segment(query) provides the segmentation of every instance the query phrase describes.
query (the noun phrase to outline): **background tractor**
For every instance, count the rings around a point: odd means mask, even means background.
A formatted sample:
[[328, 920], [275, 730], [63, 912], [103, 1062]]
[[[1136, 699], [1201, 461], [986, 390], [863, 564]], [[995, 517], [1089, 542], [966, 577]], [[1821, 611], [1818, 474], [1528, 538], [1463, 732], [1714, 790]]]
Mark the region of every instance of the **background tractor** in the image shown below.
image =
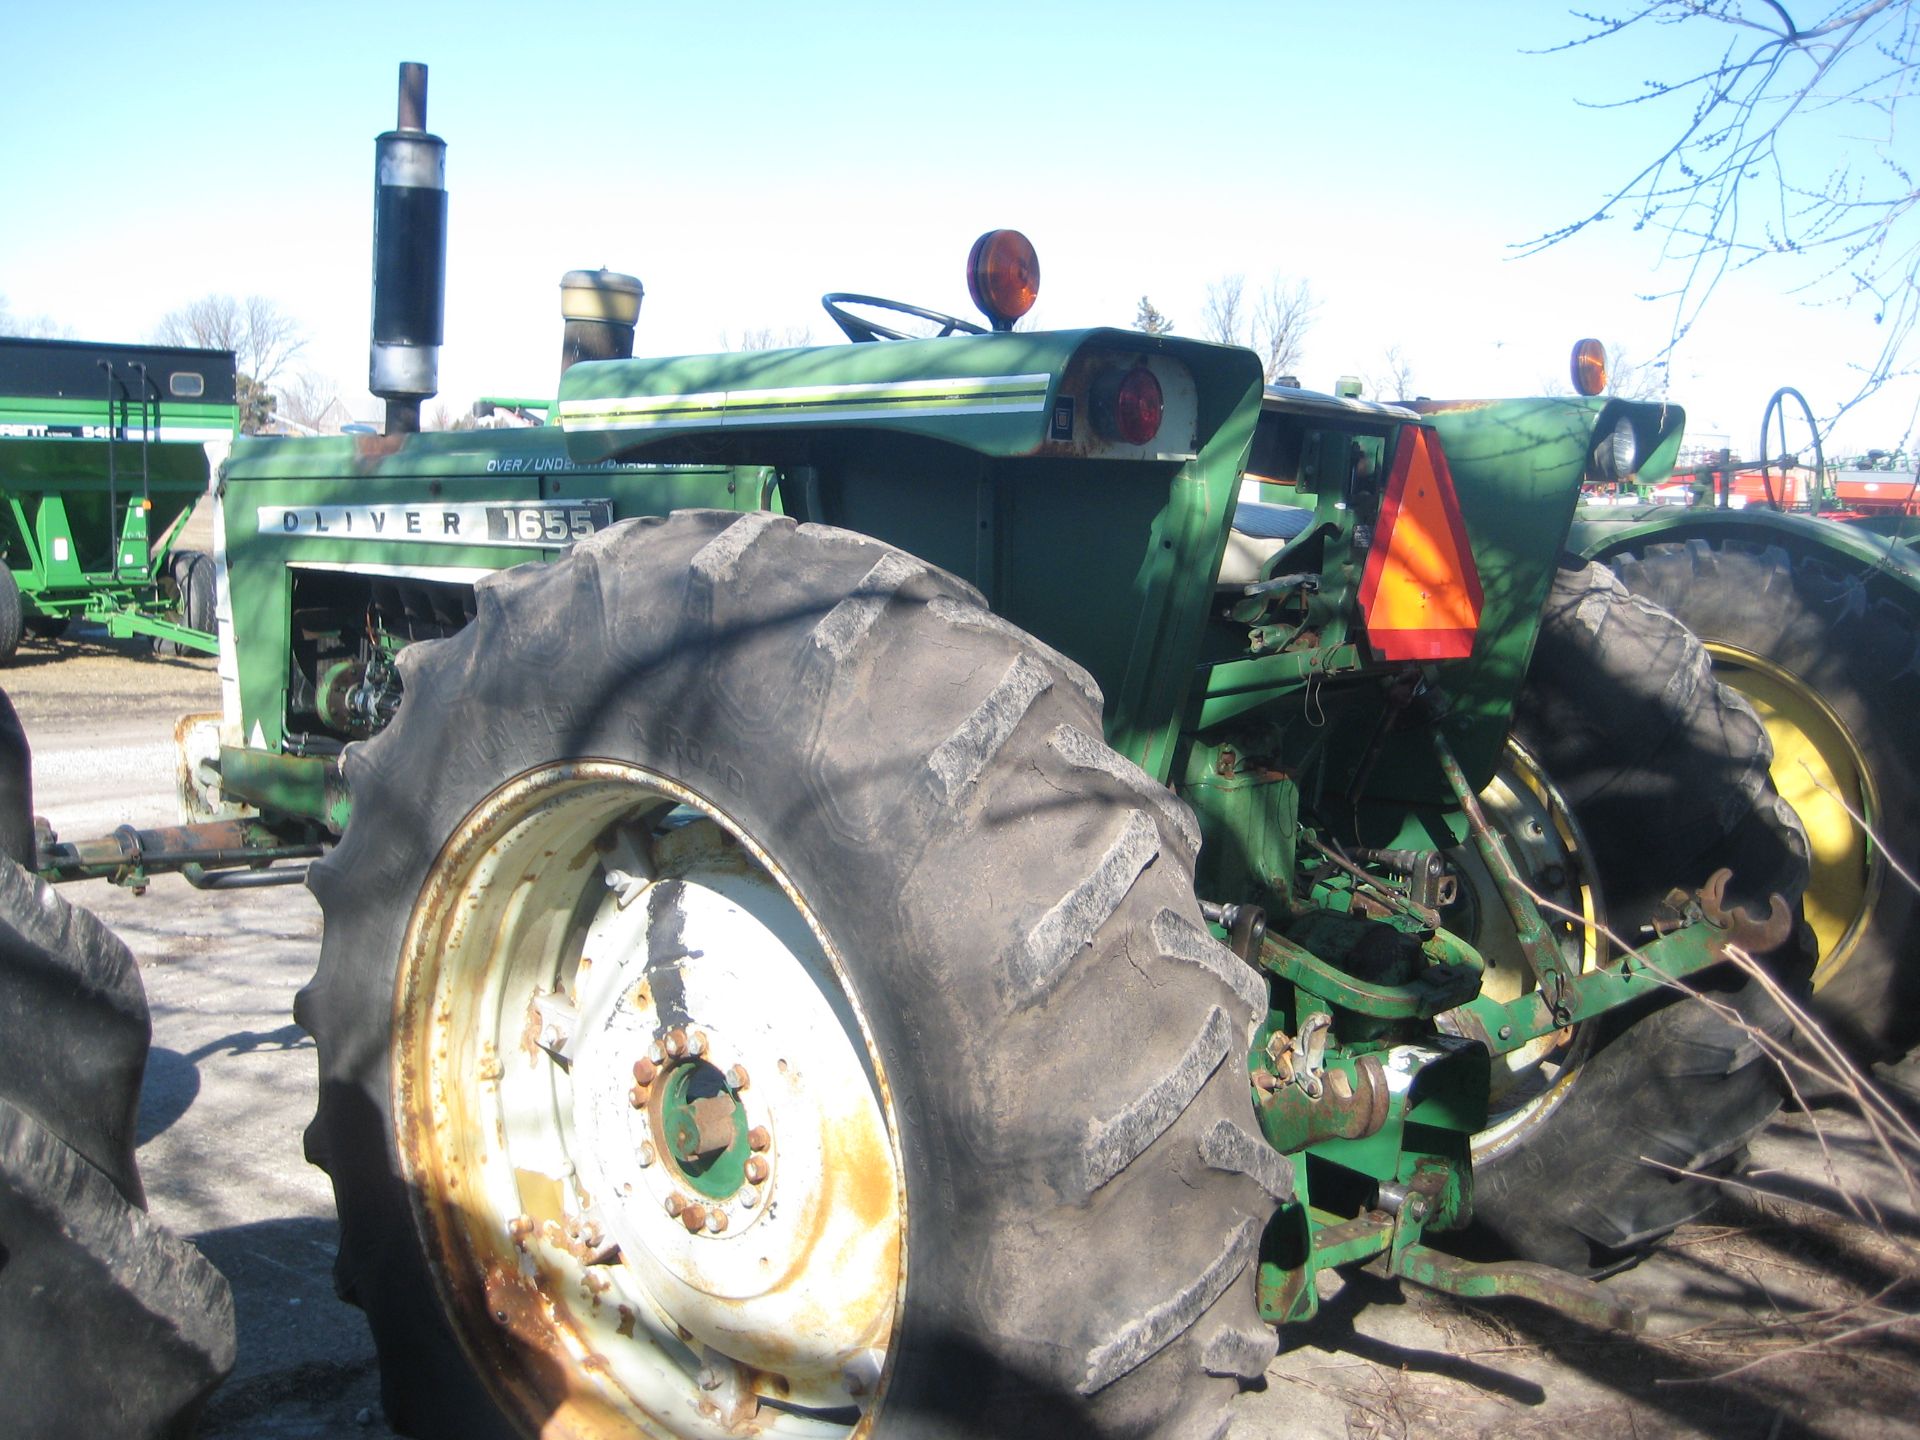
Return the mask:
[[1661, 605], [1705, 642], [1717, 678], [1739, 692], [1763, 719], [1773, 744], [1772, 779], [1804, 822], [1813, 870], [1804, 908], [1820, 944], [1814, 996], [1822, 1017], [1864, 1060], [1898, 1056], [1920, 1039], [1920, 968], [1913, 956], [1920, 906], [1910, 867], [1920, 848], [1920, 818], [1913, 801], [1920, 778], [1920, 740], [1909, 720], [1920, 703], [1920, 559], [1913, 550], [1912, 475], [1828, 466], [1810, 409], [1796, 391], [1782, 388], [1767, 402], [1755, 461], [1675, 468], [1686, 417], [1681, 407], [1594, 399], [1597, 479], [1576, 513], [1569, 544], [1575, 553], [1608, 566], [1628, 589]]

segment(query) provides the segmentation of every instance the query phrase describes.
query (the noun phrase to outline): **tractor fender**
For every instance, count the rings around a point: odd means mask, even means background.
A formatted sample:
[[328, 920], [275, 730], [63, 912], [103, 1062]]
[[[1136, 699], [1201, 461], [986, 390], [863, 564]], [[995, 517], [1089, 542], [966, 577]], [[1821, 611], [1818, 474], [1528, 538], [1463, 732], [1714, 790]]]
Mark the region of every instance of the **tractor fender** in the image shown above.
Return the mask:
[[1587, 560], [1606, 560], [1619, 552], [1652, 543], [1681, 543], [1698, 537], [1716, 545], [1731, 541], [1780, 546], [1798, 555], [1816, 555], [1837, 568], [1859, 575], [1877, 594], [1920, 611], [1920, 553], [1913, 542], [1920, 539], [1920, 520], [1915, 520], [1911, 537], [1892, 539], [1848, 522], [1758, 507], [1738, 509], [1667, 504], [1652, 504], [1628, 509], [1582, 506], [1569, 532], [1568, 548]]

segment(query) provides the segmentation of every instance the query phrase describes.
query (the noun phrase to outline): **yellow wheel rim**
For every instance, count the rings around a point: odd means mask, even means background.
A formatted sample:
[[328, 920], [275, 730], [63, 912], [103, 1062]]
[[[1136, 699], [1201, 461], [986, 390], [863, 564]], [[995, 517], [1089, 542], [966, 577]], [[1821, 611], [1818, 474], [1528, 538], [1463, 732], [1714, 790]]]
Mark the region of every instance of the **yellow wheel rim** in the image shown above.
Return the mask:
[[[1565, 801], [1537, 761], [1518, 741], [1510, 738], [1495, 774], [1479, 798], [1488, 819], [1537, 893], [1557, 907], [1546, 914], [1563, 955], [1582, 973], [1606, 962], [1603, 903], [1590, 868], [1590, 847]], [[1570, 1025], [1494, 1060], [1490, 1077], [1489, 1124], [1473, 1141], [1473, 1162], [1483, 1164], [1521, 1144], [1564, 1098], [1593, 1044], [1593, 1027]], [[1463, 845], [1451, 857], [1461, 883], [1460, 898], [1446, 918], [1472, 937], [1486, 964], [1481, 993], [1501, 1004], [1508, 1003], [1536, 989], [1539, 981], [1513, 933], [1491, 876], [1471, 845]]]
[[1708, 643], [1718, 679], [1744, 696], [1755, 707], [1775, 750], [1770, 775], [1777, 790], [1797, 812], [1808, 835], [1812, 870], [1804, 900], [1805, 914], [1819, 941], [1820, 957], [1813, 979], [1816, 990], [1843, 969], [1859, 946], [1885, 874], [1867, 834], [1880, 811], [1869, 768], [1845, 723], [1808, 684], [1769, 660], [1728, 645]]

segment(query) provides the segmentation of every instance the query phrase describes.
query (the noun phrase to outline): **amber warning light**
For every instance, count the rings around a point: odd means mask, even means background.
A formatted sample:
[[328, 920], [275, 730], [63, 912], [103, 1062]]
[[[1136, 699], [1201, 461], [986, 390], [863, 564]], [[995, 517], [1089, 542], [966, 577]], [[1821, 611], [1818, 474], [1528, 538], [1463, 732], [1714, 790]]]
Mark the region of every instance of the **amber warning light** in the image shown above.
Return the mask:
[[980, 236], [974, 243], [968, 260], [968, 284], [973, 303], [989, 318], [995, 331], [1006, 331], [1032, 308], [1038, 293], [1040, 274], [1036, 251], [1028, 238], [1015, 229], [996, 229]]
[[1607, 356], [1604, 343], [1592, 337], [1579, 340], [1573, 348], [1571, 356], [1571, 377], [1576, 393], [1590, 397], [1602, 394], [1607, 382]]
[[1435, 432], [1425, 426], [1406, 426], [1397, 446], [1359, 593], [1370, 649], [1388, 661], [1459, 659], [1470, 656], [1483, 605], [1482, 590], [1445, 456]]

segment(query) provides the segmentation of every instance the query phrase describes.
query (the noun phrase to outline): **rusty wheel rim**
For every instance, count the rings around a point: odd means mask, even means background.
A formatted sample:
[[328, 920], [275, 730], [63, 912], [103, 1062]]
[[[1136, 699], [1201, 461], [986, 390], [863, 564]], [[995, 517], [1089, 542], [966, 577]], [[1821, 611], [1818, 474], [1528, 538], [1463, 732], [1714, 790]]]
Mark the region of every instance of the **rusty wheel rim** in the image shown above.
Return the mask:
[[906, 1267], [902, 1174], [885, 1073], [836, 953], [802, 894], [735, 821], [671, 780], [627, 764], [582, 761], [529, 772], [496, 791], [464, 821], [434, 863], [407, 932], [396, 990], [391, 1094], [403, 1172], [444, 1305], [463, 1346], [505, 1410], [542, 1436], [866, 1433], [881, 1397]]

